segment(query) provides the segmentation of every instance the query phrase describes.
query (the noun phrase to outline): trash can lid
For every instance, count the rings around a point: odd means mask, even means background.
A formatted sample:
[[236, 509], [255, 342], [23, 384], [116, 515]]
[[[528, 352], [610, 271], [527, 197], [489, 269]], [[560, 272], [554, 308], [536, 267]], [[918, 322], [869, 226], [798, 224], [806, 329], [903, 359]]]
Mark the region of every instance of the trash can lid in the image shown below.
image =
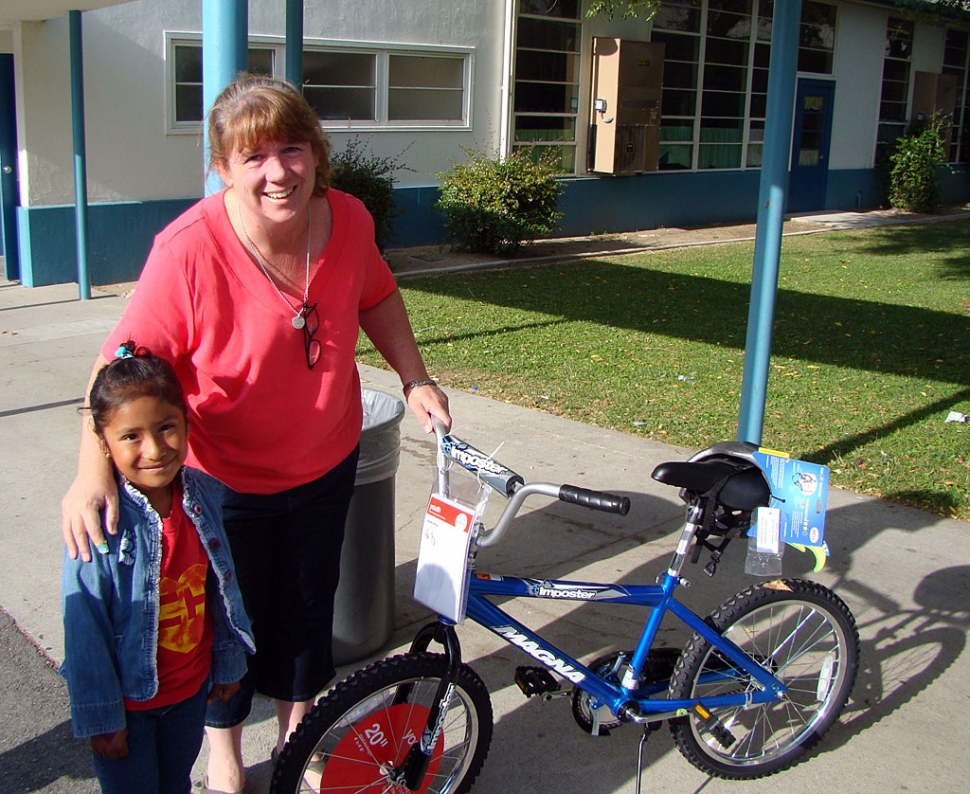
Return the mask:
[[404, 402], [395, 396], [379, 390], [364, 388], [362, 392], [363, 420], [362, 432], [379, 430], [383, 427], [399, 424], [403, 418], [405, 407]]
[[360, 441], [360, 454], [356, 471], [355, 485], [360, 486], [382, 481], [393, 477], [397, 471], [400, 455], [400, 434], [399, 427], [406, 409], [403, 401], [395, 396], [381, 391], [370, 389], [362, 389], [362, 400], [364, 413]]

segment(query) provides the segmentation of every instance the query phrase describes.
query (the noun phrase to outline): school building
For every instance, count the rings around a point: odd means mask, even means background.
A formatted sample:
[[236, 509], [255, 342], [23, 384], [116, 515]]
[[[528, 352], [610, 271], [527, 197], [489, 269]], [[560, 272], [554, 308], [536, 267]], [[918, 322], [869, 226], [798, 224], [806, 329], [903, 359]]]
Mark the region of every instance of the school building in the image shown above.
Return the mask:
[[[774, 8], [793, 0], [667, 0], [652, 20], [586, 15], [590, 0], [304, 0], [302, 27], [302, 83], [336, 151], [355, 138], [374, 155], [398, 158], [408, 169], [397, 171], [396, 247], [444, 241], [443, 217], [434, 209], [440, 174], [475, 150], [502, 155], [521, 146], [549, 152], [557, 160], [563, 186], [561, 235], [569, 236], [664, 227], [746, 222], [755, 220], [765, 131]], [[31, 286], [77, 281], [77, 162], [83, 163], [90, 279], [95, 284], [136, 279], [156, 232], [204, 193], [203, 0], [3, 0], [0, 4], [0, 213], [6, 276]], [[939, 110], [953, 117], [943, 187], [947, 202], [970, 199], [970, 97], [970, 16], [945, 14], [932, 2], [914, 4], [908, 12], [891, 0], [801, 0], [787, 203], [788, 212], [875, 208], [885, 202], [884, 171], [879, 167], [888, 145], [912, 121]], [[288, 45], [286, 0], [248, 0], [248, 68], [284, 76]], [[82, 147], [72, 117], [72, 97], [84, 96]], [[81, 11], [79, 32], [67, 11]]]

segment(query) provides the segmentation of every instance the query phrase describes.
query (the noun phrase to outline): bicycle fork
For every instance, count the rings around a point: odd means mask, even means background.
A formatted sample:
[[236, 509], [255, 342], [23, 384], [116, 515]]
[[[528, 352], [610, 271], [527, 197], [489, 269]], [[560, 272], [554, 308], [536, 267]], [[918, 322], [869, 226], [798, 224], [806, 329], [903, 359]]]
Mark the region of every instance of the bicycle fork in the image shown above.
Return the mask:
[[[393, 782], [405, 785], [408, 790], [415, 791], [420, 788], [428, 769], [434, 749], [441, 733], [461, 666], [461, 651], [454, 624], [440, 621], [424, 627], [418, 632], [410, 648], [411, 652], [426, 652], [433, 641], [443, 645], [446, 662], [446, 672], [438, 686], [421, 739], [411, 747], [403, 763], [391, 773]], [[407, 689], [402, 688], [395, 700], [405, 701], [409, 693]]]

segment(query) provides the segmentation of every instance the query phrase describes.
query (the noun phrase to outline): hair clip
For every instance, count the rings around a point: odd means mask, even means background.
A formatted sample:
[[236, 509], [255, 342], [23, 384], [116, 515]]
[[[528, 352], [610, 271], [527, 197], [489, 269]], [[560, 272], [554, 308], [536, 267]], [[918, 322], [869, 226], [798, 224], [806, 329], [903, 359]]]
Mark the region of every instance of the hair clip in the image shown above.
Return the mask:
[[129, 358], [133, 357], [133, 353], [131, 349], [126, 345], [122, 345], [116, 350], [115, 355], [117, 359]]

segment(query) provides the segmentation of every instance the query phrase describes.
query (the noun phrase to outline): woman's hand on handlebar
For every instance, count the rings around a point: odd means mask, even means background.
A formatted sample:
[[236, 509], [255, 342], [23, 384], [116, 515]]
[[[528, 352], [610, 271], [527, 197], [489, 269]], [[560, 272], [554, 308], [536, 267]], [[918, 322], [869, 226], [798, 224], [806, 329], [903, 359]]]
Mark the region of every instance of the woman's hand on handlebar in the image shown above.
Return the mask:
[[408, 406], [417, 418], [426, 433], [433, 433], [435, 421], [443, 426], [449, 430], [452, 423], [449, 408], [448, 396], [435, 383], [427, 383], [413, 388], [406, 393], [405, 398]]
[[[103, 527], [111, 534], [116, 534], [118, 518], [118, 493], [112, 470], [110, 466], [82, 467], [62, 501], [62, 532], [69, 556], [75, 560], [79, 555], [85, 563], [91, 560], [91, 546], [107, 552]], [[105, 519], [102, 525], [102, 510]]]

